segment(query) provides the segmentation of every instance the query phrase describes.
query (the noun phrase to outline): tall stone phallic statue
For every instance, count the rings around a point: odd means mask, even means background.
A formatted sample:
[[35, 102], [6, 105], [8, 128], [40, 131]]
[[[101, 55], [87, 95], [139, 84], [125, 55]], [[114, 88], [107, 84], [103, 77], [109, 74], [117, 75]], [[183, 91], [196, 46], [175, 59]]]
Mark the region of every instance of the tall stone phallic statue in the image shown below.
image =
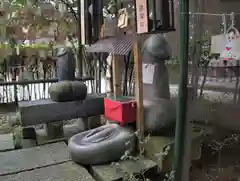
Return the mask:
[[162, 34], [154, 34], [144, 41], [142, 50], [143, 72], [143, 81], [144, 85], [143, 89], [144, 95], [145, 120], [145, 127], [146, 131], [156, 135], [168, 134], [170, 132], [174, 131], [176, 115], [175, 103], [170, 100], [169, 78], [168, 74], [168, 70], [165, 64], [165, 62], [171, 58], [171, 50], [168, 43]]
[[144, 97], [147, 99], [154, 99], [159, 98], [170, 99], [169, 83], [169, 79], [167, 67], [166, 68], [165, 62], [171, 58], [171, 50], [168, 43], [162, 34], [155, 34], [153, 35], [152, 35], [147, 39], [145, 41], [142, 48], [142, 60], [145, 67], [147, 66], [152, 67], [151, 69], [152, 74], [146, 74], [143, 76], [149, 76], [150, 80], [152, 76], [152, 82], [145, 82], [145, 86]]

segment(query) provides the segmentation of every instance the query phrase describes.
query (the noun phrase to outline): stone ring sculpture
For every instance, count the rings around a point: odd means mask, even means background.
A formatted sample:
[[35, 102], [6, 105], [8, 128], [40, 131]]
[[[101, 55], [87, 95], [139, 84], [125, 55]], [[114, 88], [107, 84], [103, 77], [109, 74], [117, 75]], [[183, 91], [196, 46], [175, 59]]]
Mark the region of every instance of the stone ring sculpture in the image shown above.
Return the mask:
[[73, 161], [77, 162], [77, 163], [85, 165], [89, 165], [102, 164], [118, 160], [124, 155], [125, 151], [129, 150], [130, 151], [134, 150], [136, 141], [136, 137], [133, 131], [129, 129], [121, 127], [116, 124], [109, 124], [87, 131], [77, 134], [70, 138], [68, 145], [69, 151]]

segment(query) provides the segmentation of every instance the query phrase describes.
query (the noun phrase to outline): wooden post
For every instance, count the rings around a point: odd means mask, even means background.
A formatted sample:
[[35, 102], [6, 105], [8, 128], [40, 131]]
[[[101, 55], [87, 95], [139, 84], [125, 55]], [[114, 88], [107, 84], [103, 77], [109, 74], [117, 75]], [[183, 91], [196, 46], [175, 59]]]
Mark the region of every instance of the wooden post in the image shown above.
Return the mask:
[[115, 98], [119, 96], [121, 96], [121, 76], [120, 63], [119, 56], [117, 55], [113, 55], [112, 63], [113, 69], [113, 80], [114, 96]]
[[135, 80], [136, 85], [135, 90], [137, 105], [137, 129], [139, 132], [139, 151], [141, 152], [143, 149], [143, 145], [141, 144], [144, 139], [144, 116], [143, 97], [143, 88], [142, 69], [142, 61], [140, 56], [139, 43], [137, 39], [136, 42], [134, 44], [134, 55], [135, 73]]
[[[139, 150], [141, 154], [144, 149], [143, 148], [144, 145], [141, 144], [144, 139], [144, 116], [143, 97], [143, 87], [142, 68], [142, 61], [140, 55], [139, 45], [139, 41], [137, 38], [134, 44], [134, 54], [135, 74], [135, 90], [137, 105], [137, 128], [139, 132]], [[137, 0], [135, 1], [136, 7], [136, 19], [135, 24], [136, 30], [134, 31], [139, 34], [148, 32], [148, 13], [147, 0]]]
[[86, 43], [86, 33], [85, 28], [86, 22], [85, 22], [87, 14], [85, 6], [86, 6], [85, 1], [86, 0], [80, 0], [80, 10], [81, 8], [80, 14], [81, 12], [80, 20], [79, 20], [81, 23], [81, 42], [84, 46]]
[[[113, 55], [112, 63], [113, 77], [113, 81], [114, 97], [117, 98], [119, 96], [121, 96], [121, 80], [122, 74], [121, 76], [121, 71], [120, 60], [121, 62], [119, 55]], [[115, 32], [115, 36], [118, 35], [119, 31], [118, 27], [117, 26], [117, 20], [116, 23], [115, 28], [116, 26]], [[116, 16], [117, 18], [118, 14], [116, 11]]]
[[14, 92], [15, 104], [18, 105], [18, 99], [17, 92], [18, 94], [17, 86], [18, 85], [14, 84]]
[[83, 76], [83, 70], [82, 53], [82, 35], [81, 37], [82, 30], [81, 25], [82, 27], [81, 20], [81, 1], [79, 0], [77, 2], [77, 18], [78, 16], [77, 20], [78, 36], [78, 54], [77, 58], [79, 59], [76, 60], [77, 76], [78, 78]]

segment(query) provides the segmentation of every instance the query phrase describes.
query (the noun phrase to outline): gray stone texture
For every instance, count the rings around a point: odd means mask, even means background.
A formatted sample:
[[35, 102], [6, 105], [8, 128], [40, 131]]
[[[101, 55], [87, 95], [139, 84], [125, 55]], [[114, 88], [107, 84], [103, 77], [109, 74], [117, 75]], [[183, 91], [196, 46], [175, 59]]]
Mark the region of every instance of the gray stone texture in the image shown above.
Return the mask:
[[150, 171], [154, 169], [157, 169], [157, 164], [151, 160], [143, 158], [140, 159], [135, 161], [136, 160], [128, 160], [120, 161], [116, 163], [109, 164], [104, 165], [100, 165], [92, 166], [92, 173], [94, 177], [95, 178], [100, 181], [113, 181], [128, 180], [132, 175], [139, 174], [144, 174], [148, 171]]
[[58, 143], [40, 146], [32, 148], [16, 150], [11, 151], [7, 152], [0, 152], [0, 176], [9, 174], [18, 173], [24, 171], [32, 170], [33, 169], [47, 166], [59, 163], [62, 163], [70, 160], [70, 157], [67, 149], [67, 145], [63, 142]]
[[89, 117], [98, 115], [102, 115], [104, 112], [104, 95], [99, 95], [89, 94], [85, 100], [81, 101], [59, 102], [55, 102], [49, 99], [33, 101], [27, 101], [19, 102], [19, 109], [21, 118], [21, 122], [22, 126], [27, 126], [31, 125], [44, 124], [49, 122], [56, 121], [68, 120], [77, 118], [82, 117]]
[[92, 170], [91, 171], [93, 175], [96, 180], [103, 181], [117, 181], [124, 180], [124, 178], [128, 178], [128, 174], [124, 173], [119, 167], [117, 167], [115, 163], [113, 163], [109, 165], [100, 165], [92, 166]]
[[14, 148], [13, 135], [11, 134], [2, 134], [4, 135], [0, 135], [0, 152], [5, 151], [13, 150]]
[[79, 123], [74, 123], [72, 124], [68, 124], [63, 126], [64, 136], [62, 138], [58, 139], [57, 138], [55, 139], [51, 139], [49, 138], [45, 129], [40, 129], [36, 130], [37, 136], [37, 141], [39, 145], [51, 142], [52, 140], [52, 142], [56, 142], [60, 140], [67, 140], [72, 136], [76, 134], [84, 131], [84, 125]]
[[86, 169], [72, 162], [67, 162], [62, 164], [54, 165], [50, 166], [25, 172], [22, 172], [17, 174], [5, 176], [0, 176], [0, 180], [3, 181], [95, 181], [87, 171]]

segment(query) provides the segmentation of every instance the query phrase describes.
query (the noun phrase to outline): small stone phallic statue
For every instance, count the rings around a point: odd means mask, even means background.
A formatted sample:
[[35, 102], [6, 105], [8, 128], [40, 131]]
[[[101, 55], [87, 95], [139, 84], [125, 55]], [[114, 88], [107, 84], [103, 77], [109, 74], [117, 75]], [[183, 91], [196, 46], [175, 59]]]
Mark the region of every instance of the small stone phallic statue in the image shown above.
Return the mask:
[[57, 75], [58, 81], [69, 80], [75, 80], [75, 74], [76, 62], [75, 58], [74, 53], [71, 47], [67, 46], [66, 47], [62, 47], [58, 49], [57, 54], [56, 62], [57, 70]]
[[87, 87], [84, 82], [80, 81], [76, 81], [75, 76], [76, 61], [73, 49], [67, 39], [65, 44], [66, 45], [62, 47], [57, 49], [57, 57], [53, 58], [56, 62], [57, 70], [57, 74], [58, 82], [56, 83], [51, 84], [49, 88], [49, 94], [51, 99], [56, 102], [63, 102], [72, 101], [83, 100], [86, 98], [87, 94]]
[[56, 49], [57, 53], [56, 52], [56, 57], [48, 57], [49, 60], [54, 62], [56, 63], [57, 75], [58, 81], [71, 81], [75, 80], [76, 59], [75, 56], [72, 46], [71, 42], [70, 44], [71, 36], [68, 36], [65, 41], [64, 45]]

